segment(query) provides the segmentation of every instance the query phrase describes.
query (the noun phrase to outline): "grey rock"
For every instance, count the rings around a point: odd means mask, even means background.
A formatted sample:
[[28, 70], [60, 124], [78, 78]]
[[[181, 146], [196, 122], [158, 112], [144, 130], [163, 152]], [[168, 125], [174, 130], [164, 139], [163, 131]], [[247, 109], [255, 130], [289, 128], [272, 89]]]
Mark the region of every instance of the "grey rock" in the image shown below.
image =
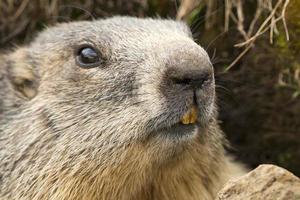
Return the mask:
[[259, 166], [247, 174], [241, 177], [228, 181], [223, 188], [218, 194], [216, 200], [300, 200], [300, 179], [294, 175], [290, 172], [280, 167], [273, 165], [269, 165], [265, 164]]

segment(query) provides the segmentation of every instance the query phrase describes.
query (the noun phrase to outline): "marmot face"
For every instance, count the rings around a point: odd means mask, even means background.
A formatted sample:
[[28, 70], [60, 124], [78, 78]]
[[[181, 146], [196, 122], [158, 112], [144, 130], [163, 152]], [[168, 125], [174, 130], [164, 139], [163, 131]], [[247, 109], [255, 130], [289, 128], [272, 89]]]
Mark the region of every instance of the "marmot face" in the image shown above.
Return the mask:
[[[159, 20], [128, 18], [120, 17], [98, 21], [62, 24], [44, 31], [29, 47], [26, 51], [35, 65], [39, 79], [38, 91], [35, 97], [28, 102], [33, 107], [38, 104], [46, 114], [53, 130], [68, 135], [72, 140], [96, 140], [99, 148], [110, 146], [111, 151], [119, 146], [123, 147], [140, 144], [149, 157], [161, 154], [160, 159], [181, 151], [182, 147], [191, 143], [209, 127], [210, 120], [214, 119], [214, 82], [212, 66], [205, 51], [192, 40], [190, 31], [183, 23], [166, 20]], [[84, 139], [75, 135], [80, 132]]]
[[121, 199], [125, 200], [134, 199], [213, 199], [219, 189], [230, 177], [242, 171], [227, 158], [223, 146], [226, 141], [216, 121], [215, 96], [213, 70], [206, 52], [193, 41], [187, 25], [169, 20], [140, 19], [127, 17], [117, 17], [98, 21], [62, 24], [44, 31], [31, 44], [1, 58], [0, 81], [0, 199]]

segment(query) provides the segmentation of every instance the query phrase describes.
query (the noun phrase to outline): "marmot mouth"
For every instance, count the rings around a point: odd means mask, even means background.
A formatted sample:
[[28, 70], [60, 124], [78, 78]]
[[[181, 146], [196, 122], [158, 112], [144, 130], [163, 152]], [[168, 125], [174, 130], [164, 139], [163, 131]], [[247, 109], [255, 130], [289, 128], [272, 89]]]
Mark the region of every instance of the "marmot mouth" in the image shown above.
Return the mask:
[[197, 120], [198, 116], [197, 108], [196, 105], [194, 105], [185, 113], [184, 114], [180, 121], [182, 124], [186, 125], [191, 124], [195, 124]]
[[182, 122], [178, 122], [170, 127], [166, 127], [160, 130], [163, 134], [164, 135], [172, 136], [172, 139], [175, 135], [175, 138], [182, 138], [183, 136], [194, 135], [197, 125], [195, 124], [183, 124]]
[[189, 135], [193, 135], [197, 126], [198, 120], [198, 114], [197, 107], [196, 105], [192, 105], [190, 109], [184, 113], [180, 120], [170, 126], [161, 128], [160, 131], [161, 131], [167, 135], [177, 136], [181, 138], [183, 136]]

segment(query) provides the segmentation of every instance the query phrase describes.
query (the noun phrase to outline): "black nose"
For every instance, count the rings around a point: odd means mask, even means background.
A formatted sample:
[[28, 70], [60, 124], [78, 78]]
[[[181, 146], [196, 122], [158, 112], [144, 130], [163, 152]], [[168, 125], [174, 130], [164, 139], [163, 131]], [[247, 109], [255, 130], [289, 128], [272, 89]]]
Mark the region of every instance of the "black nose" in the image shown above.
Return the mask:
[[179, 85], [186, 86], [190, 86], [194, 89], [200, 89], [202, 88], [204, 83], [207, 82], [211, 81], [213, 77], [213, 69], [210, 63], [209, 62], [197, 61], [197, 59], [182, 59], [175, 63], [173, 61], [172, 65], [169, 65], [167, 72], [167, 76], [172, 83]]
[[[169, 86], [175, 85], [180, 86], [188, 86], [194, 90], [199, 89], [203, 89], [204, 86], [213, 86], [213, 68], [208, 56], [204, 49], [202, 49], [197, 45], [190, 43], [186, 42], [179, 46], [178, 44], [175, 45], [169, 48], [166, 54], [165, 60], [165, 65], [166, 69], [164, 71], [164, 80], [170, 84]], [[169, 87], [170, 90], [173, 87]]]
[[205, 51], [197, 46], [191, 45], [182, 45], [180, 49], [176, 49], [176, 51], [170, 51], [166, 64], [166, 74], [168, 78], [173, 84], [185, 86], [190, 86], [194, 89], [201, 89], [205, 83], [213, 80], [213, 68]]
[[178, 67], [180, 68], [172, 68], [169, 72], [169, 77], [172, 82], [176, 84], [187, 86], [187, 85], [192, 87], [195, 89], [201, 89], [204, 83], [210, 81], [212, 78], [212, 71], [208, 69], [200, 69], [202, 68], [196, 69], [185, 69], [182, 67]]

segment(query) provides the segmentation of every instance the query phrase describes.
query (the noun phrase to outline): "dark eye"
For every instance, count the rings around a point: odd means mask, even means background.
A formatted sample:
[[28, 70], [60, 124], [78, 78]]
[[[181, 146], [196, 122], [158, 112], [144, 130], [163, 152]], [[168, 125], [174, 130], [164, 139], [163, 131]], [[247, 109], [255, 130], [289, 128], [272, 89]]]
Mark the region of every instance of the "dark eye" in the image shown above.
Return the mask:
[[101, 64], [102, 60], [100, 56], [100, 53], [92, 47], [90, 46], [87, 46], [79, 48], [76, 54], [76, 62], [80, 67], [87, 68], [91, 68], [99, 66]]

